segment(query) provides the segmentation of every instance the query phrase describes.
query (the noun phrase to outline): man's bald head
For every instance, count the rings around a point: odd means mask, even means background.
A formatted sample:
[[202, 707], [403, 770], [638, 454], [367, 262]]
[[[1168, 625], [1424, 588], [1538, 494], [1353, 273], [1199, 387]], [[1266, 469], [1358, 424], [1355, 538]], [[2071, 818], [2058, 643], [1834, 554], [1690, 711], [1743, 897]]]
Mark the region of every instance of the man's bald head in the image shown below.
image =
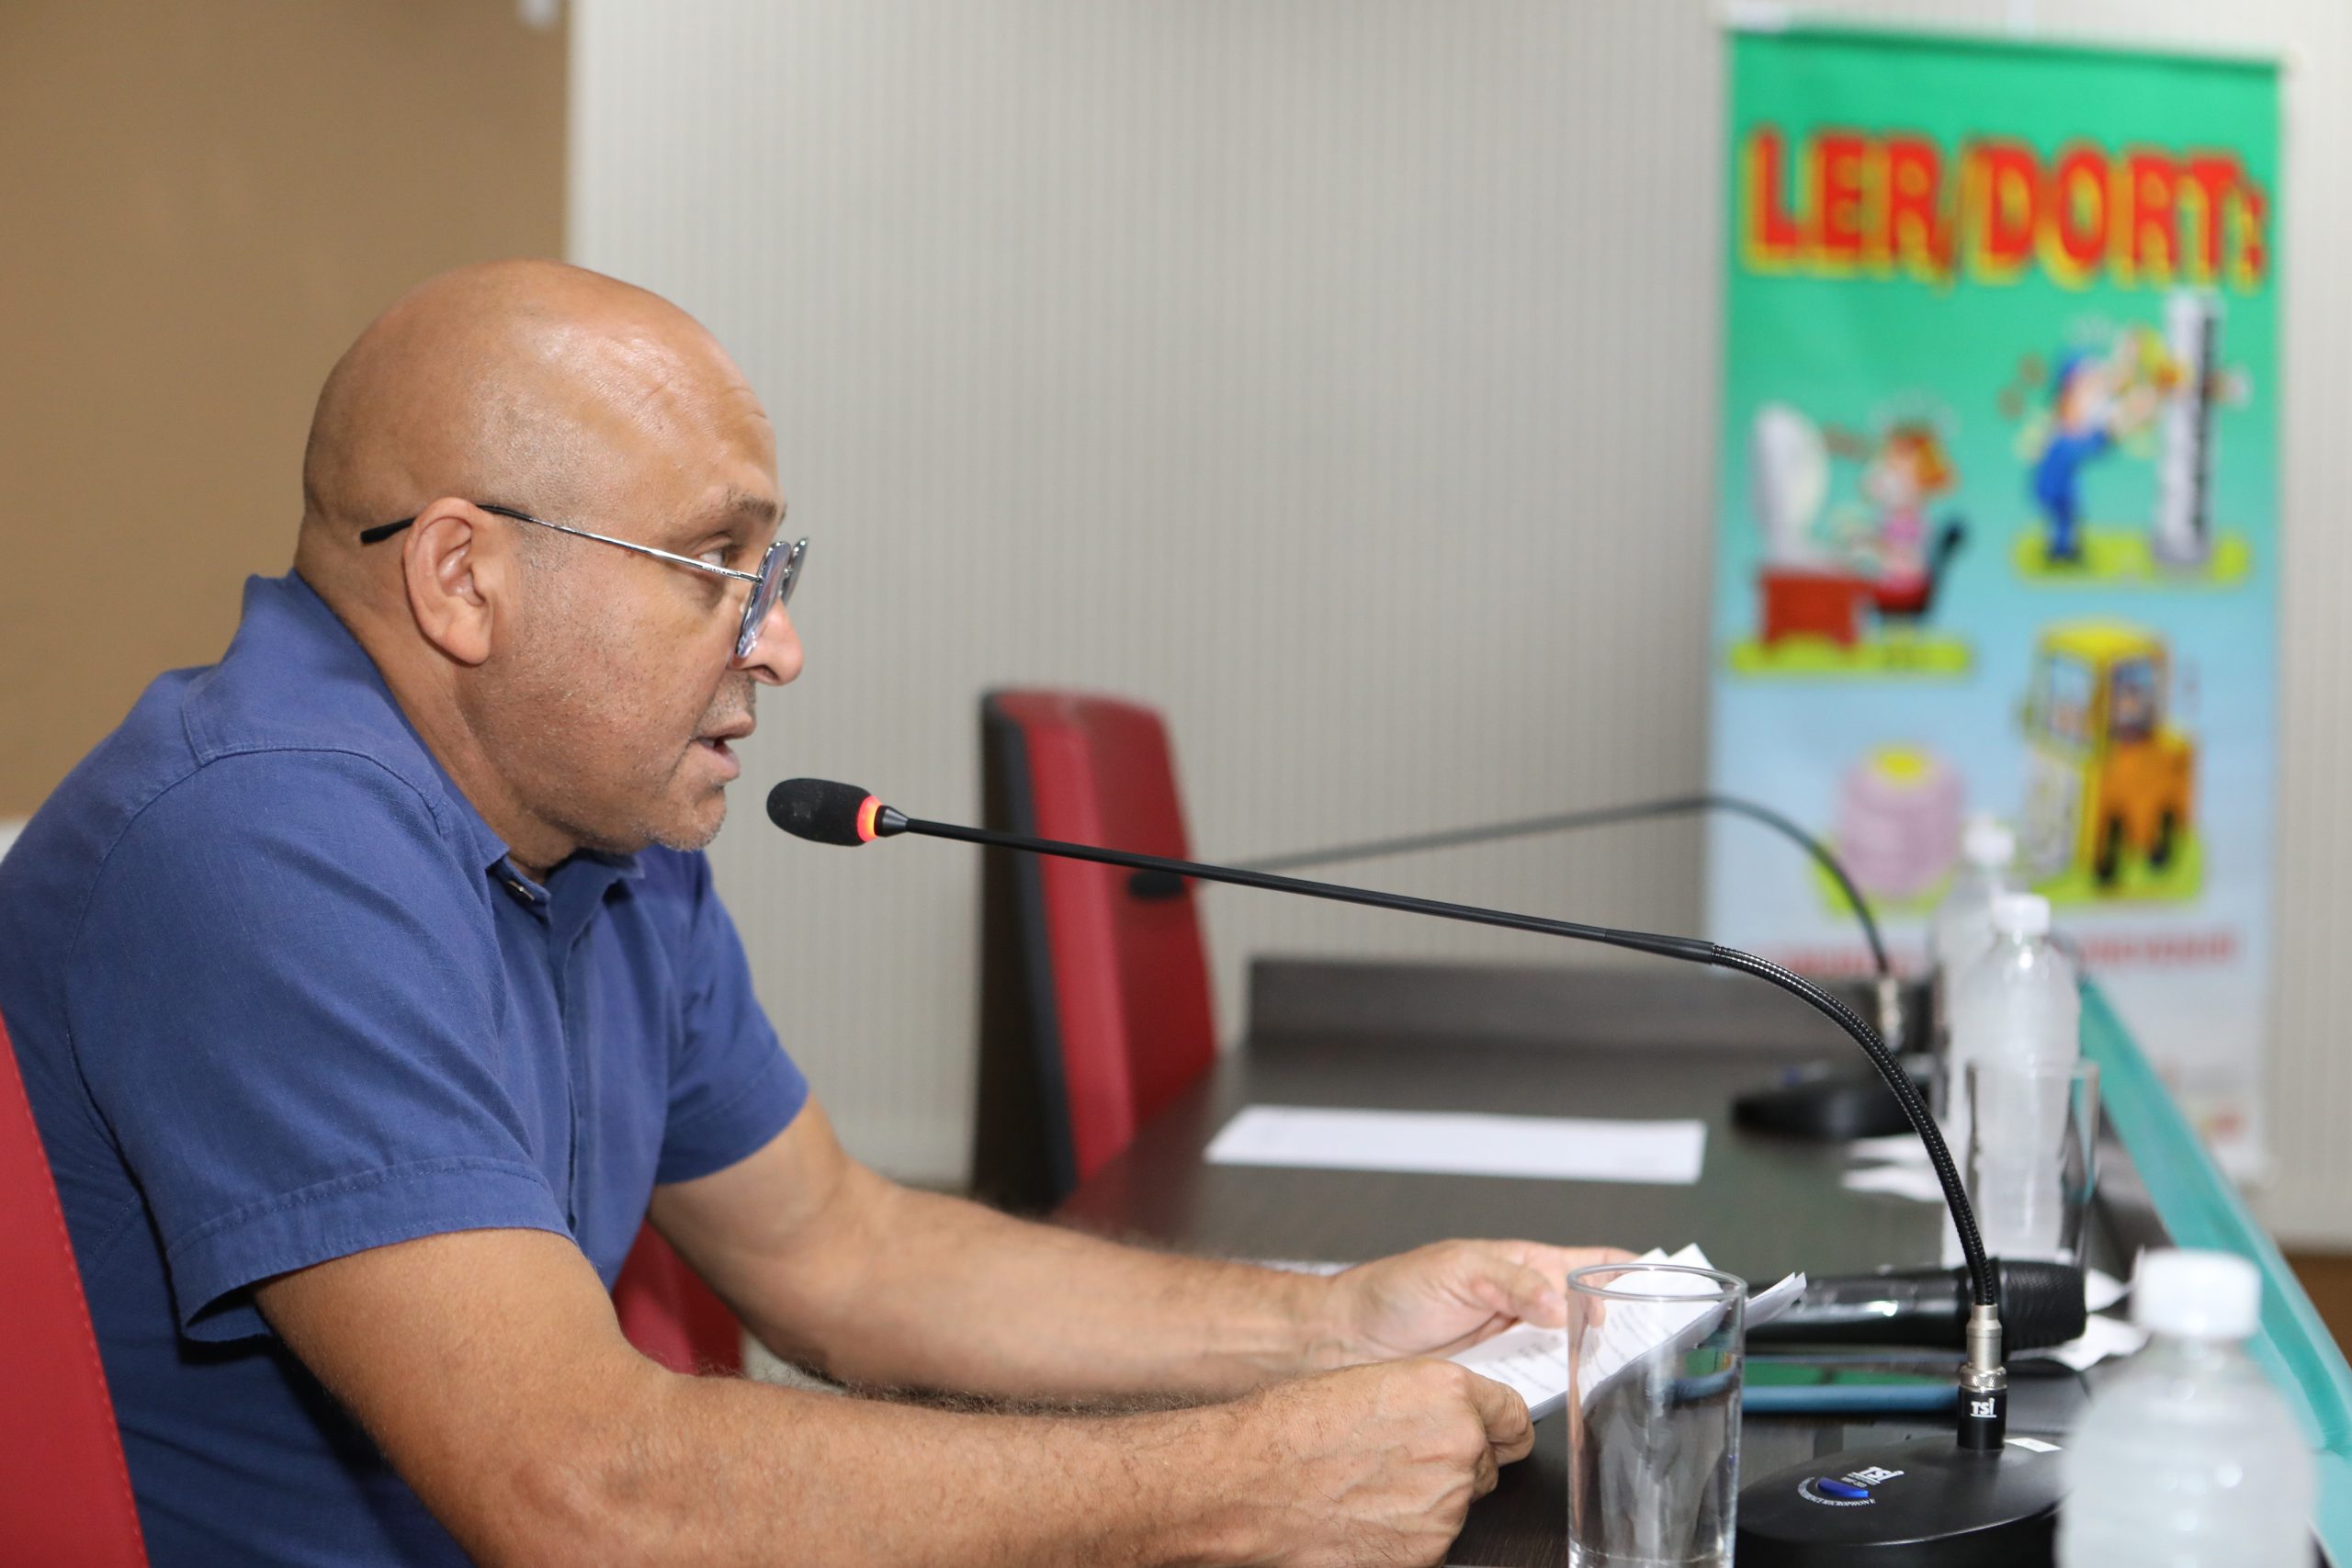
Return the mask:
[[565, 516], [588, 509], [599, 491], [623, 488], [643, 438], [680, 415], [677, 401], [742, 391], [741, 374], [698, 322], [656, 295], [593, 272], [551, 261], [514, 260], [477, 265], [440, 275], [410, 290], [365, 330], [330, 373], [316, 406], [303, 462], [305, 570], [355, 547], [357, 530], [407, 514], [434, 496], [457, 495]]
[[[780, 614], [768, 643], [746, 659], [732, 656], [749, 580], [780, 517], [772, 428], [743, 377], [708, 333], [679, 309], [646, 291], [560, 263], [510, 260], [451, 271], [413, 288], [367, 328], [326, 378], [304, 459], [304, 516], [295, 567], [359, 639], [418, 730], [525, 863], [547, 865], [580, 845], [623, 851], [649, 842], [700, 843], [716, 829], [735, 763], [724, 742], [748, 731], [755, 684], [788, 682], [799, 670], [798, 644]], [[681, 557], [684, 565], [553, 533], [492, 507]], [[363, 545], [365, 529], [413, 517], [413, 526]]]

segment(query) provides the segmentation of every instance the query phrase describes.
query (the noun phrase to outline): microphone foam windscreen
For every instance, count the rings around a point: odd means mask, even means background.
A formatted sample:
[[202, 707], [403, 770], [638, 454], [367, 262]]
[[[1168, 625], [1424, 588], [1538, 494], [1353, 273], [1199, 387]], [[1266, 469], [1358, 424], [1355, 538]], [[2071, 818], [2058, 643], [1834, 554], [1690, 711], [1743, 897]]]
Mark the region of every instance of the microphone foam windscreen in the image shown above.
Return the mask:
[[2004, 1346], [2007, 1349], [2043, 1348], [2066, 1343], [2083, 1335], [2086, 1314], [2084, 1271], [2078, 1267], [2052, 1262], [2006, 1259], [1998, 1262], [2002, 1300], [2000, 1308]]
[[833, 781], [797, 778], [777, 784], [768, 796], [768, 813], [775, 825], [797, 837], [822, 843], [854, 847], [869, 840], [860, 829], [860, 816], [870, 795], [863, 788]]

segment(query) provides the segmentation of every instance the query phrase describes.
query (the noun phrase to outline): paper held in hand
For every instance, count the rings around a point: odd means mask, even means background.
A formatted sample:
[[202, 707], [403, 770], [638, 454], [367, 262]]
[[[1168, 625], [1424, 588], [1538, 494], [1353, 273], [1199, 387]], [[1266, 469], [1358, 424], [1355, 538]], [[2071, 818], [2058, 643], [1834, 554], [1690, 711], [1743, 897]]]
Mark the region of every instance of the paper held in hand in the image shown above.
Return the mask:
[[[1568, 1385], [1568, 1337], [1566, 1330], [1522, 1325], [1453, 1356], [1452, 1360], [1521, 1393], [1532, 1418], [1540, 1419], [1564, 1407]], [[1593, 1371], [1585, 1394], [1634, 1359], [1667, 1345], [1699, 1326], [1710, 1309], [1703, 1303], [1612, 1301], [1602, 1323], [1594, 1330], [1601, 1338], [1588, 1362]], [[1796, 1272], [1748, 1298], [1744, 1320], [1749, 1327], [1772, 1320], [1802, 1294], [1806, 1280]], [[1702, 1292], [1706, 1284], [1693, 1276], [1662, 1271], [1620, 1275], [1616, 1282], [1625, 1289], [1657, 1293]], [[1691, 1244], [1670, 1256], [1656, 1248], [1634, 1262], [1713, 1268], [1702, 1249]]]

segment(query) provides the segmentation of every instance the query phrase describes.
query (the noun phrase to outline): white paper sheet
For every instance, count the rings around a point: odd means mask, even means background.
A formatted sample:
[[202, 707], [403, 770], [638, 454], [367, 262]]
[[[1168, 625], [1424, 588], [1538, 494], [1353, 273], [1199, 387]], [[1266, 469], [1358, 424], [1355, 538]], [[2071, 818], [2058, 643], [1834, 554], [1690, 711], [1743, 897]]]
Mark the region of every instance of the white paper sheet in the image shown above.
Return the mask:
[[2086, 1269], [2086, 1307], [2092, 1314], [2103, 1313], [2116, 1305], [2129, 1293], [2130, 1286], [2123, 1281], [2095, 1269]]
[[1542, 1419], [1564, 1406], [1568, 1382], [1566, 1331], [1523, 1324], [1449, 1358], [1454, 1362], [1520, 1393], [1532, 1419]]
[[2150, 1332], [2124, 1320], [2096, 1314], [2086, 1319], [2084, 1336], [2045, 1352], [2078, 1372], [2110, 1356], [2136, 1354], [2148, 1342]]
[[[1525, 1400], [1532, 1418], [1541, 1419], [1564, 1407], [1568, 1383], [1566, 1331], [1522, 1325], [1451, 1357], [1453, 1361], [1516, 1390]], [[1706, 1310], [1705, 1306], [1659, 1303], [1611, 1303], [1589, 1364], [1595, 1387], [1611, 1372], [1690, 1327]], [[1772, 1320], [1803, 1292], [1805, 1277], [1796, 1273], [1749, 1297], [1744, 1321], [1750, 1326]], [[1691, 1276], [1660, 1272], [1643, 1280], [1630, 1274], [1618, 1277], [1629, 1289], [1702, 1291], [1706, 1283]], [[1710, 1268], [1704, 1253], [1693, 1244], [1670, 1256], [1656, 1248], [1635, 1261]]]
[[1216, 1136], [1206, 1152], [1208, 1162], [1221, 1164], [1443, 1173], [1640, 1183], [1692, 1184], [1700, 1178], [1706, 1129], [1700, 1121], [1641, 1121], [1261, 1106], [1245, 1107]]
[[1916, 1132], [1907, 1131], [1900, 1134], [1851, 1140], [1847, 1145], [1847, 1152], [1851, 1159], [1928, 1166], [1932, 1164], [1926, 1145]]
[[1947, 1201], [1940, 1182], [1930, 1166], [1923, 1163], [1917, 1165], [1893, 1164], [1867, 1166], [1848, 1170], [1841, 1176], [1841, 1184], [1847, 1190], [1884, 1193], [1921, 1202], [1942, 1204]]

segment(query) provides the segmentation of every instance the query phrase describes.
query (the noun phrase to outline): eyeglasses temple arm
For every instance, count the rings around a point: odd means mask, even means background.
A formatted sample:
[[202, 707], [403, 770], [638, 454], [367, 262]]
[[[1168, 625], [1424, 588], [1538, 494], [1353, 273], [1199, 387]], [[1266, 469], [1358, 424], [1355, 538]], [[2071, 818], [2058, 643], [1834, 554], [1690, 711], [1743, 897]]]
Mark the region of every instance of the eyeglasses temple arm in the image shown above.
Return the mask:
[[[709, 573], [756, 584], [760, 575], [735, 570], [647, 546], [541, 519], [505, 506], [481, 503], [481, 509], [496, 514], [536, 525], [550, 530], [606, 544]], [[415, 516], [362, 529], [357, 539], [364, 546], [383, 540], [415, 524]]]

